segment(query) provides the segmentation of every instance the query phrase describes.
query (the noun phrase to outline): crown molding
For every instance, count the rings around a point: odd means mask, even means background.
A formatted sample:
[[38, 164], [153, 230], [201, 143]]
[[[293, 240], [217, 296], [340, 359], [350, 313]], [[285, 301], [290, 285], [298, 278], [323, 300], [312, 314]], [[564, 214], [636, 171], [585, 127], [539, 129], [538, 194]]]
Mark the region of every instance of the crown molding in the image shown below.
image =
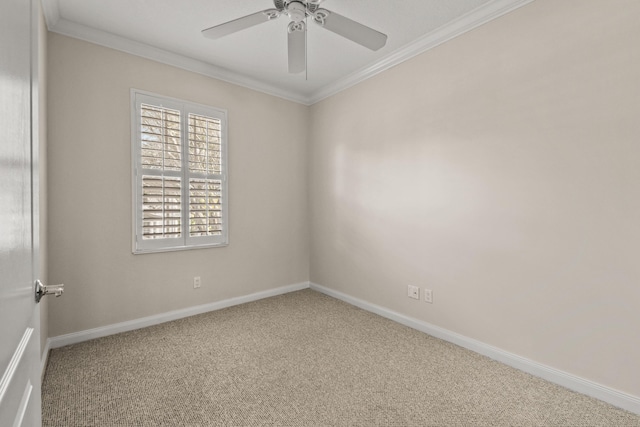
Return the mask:
[[224, 81], [230, 83], [302, 104], [307, 104], [308, 98], [292, 91], [288, 91], [250, 78], [233, 71], [182, 55], [125, 38], [117, 35], [92, 28], [61, 18], [60, 17], [55, 25], [48, 25], [49, 30], [56, 33], [78, 39], [155, 61]]
[[448, 41], [527, 4], [536, 0], [495, 0], [474, 10], [427, 34], [406, 46], [386, 56], [372, 65], [363, 68], [331, 84], [324, 87], [311, 96], [307, 102], [311, 105], [351, 87], [410, 59]]
[[47, 26], [50, 31], [110, 48], [200, 74], [305, 105], [311, 105], [351, 87], [450, 40], [535, 0], [494, 0], [476, 9], [424, 36], [404, 47], [391, 53], [380, 60], [330, 84], [309, 95], [305, 95], [268, 84], [227, 69], [182, 55], [69, 21], [60, 17], [58, 0], [42, 0], [43, 10]]

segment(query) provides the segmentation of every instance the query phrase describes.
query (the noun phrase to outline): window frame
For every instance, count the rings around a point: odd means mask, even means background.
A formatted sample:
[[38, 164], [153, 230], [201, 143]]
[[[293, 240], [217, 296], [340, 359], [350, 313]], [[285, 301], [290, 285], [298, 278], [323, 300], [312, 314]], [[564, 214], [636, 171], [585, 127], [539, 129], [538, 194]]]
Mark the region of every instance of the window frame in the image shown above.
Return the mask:
[[[169, 97], [131, 88], [131, 129], [132, 211], [133, 216], [132, 227], [132, 252], [136, 254], [163, 252], [227, 246], [229, 242], [228, 201], [228, 166], [227, 153], [228, 149], [227, 138], [228, 133], [227, 110]], [[181, 137], [181, 171], [142, 169], [141, 116], [141, 104], [143, 104], [180, 111]], [[181, 237], [177, 238], [142, 239], [142, 176], [181, 177]], [[190, 179], [203, 179], [201, 178], [221, 180], [221, 205], [222, 231], [220, 236], [190, 236], [189, 224]], [[220, 120], [221, 128], [220, 146], [221, 150], [221, 174], [206, 174], [189, 171], [189, 114], [200, 115]]]

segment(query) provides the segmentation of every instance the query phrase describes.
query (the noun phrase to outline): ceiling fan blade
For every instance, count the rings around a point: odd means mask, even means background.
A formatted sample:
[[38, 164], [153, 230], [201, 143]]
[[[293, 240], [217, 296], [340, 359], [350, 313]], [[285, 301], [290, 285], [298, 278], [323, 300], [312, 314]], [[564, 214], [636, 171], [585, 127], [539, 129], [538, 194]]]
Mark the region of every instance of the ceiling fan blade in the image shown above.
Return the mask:
[[384, 34], [364, 25], [336, 13], [322, 9], [321, 14], [327, 16], [322, 16], [322, 20], [315, 19], [319, 24], [328, 30], [333, 32], [357, 43], [372, 50], [376, 51], [385, 46], [388, 36]]
[[305, 71], [306, 67], [306, 30], [297, 30], [291, 31], [290, 29], [288, 36], [288, 63], [289, 73], [299, 73]]
[[251, 27], [264, 22], [268, 21], [273, 18], [272, 10], [265, 10], [224, 23], [201, 31], [206, 38], [217, 39], [225, 36]]

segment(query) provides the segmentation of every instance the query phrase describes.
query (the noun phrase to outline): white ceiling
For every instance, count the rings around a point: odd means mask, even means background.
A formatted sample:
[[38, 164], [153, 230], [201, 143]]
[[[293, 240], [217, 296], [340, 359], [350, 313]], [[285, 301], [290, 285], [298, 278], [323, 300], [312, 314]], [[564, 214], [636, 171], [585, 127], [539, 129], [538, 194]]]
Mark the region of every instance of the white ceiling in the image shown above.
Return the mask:
[[324, 0], [322, 7], [364, 24], [388, 35], [387, 45], [375, 53], [310, 22], [308, 30], [308, 73], [292, 74], [287, 73], [287, 16], [282, 17], [216, 40], [204, 38], [200, 30], [250, 14], [274, 7], [271, 0], [41, 0], [49, 30], [156, 60], [306, 104], [311, 104], [403, 61], [533, 0]]

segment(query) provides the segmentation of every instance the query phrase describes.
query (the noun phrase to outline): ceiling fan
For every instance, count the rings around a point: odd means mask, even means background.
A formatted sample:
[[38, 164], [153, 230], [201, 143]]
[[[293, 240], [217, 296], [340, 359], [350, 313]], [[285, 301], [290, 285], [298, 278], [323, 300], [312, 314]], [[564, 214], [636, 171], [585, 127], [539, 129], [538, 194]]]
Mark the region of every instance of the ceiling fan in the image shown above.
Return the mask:
[[320, 7], [320, 3], [325, 0], [273, 0], [275, 8], [262, 11], [246, 16], [203, 30], [202, 33], [206, 38], [217, 39], [284, 15], [288, 16], [291, 20], [288, 26], [288, 67], [289, 73], [299, 73], [306, 70], [306, 24], [305, 19], [309, 17], [318, 24], [326, 29], [375, 51], [381, 48], [386, 44], [387, 36], [380, 32], [343, 16]]

